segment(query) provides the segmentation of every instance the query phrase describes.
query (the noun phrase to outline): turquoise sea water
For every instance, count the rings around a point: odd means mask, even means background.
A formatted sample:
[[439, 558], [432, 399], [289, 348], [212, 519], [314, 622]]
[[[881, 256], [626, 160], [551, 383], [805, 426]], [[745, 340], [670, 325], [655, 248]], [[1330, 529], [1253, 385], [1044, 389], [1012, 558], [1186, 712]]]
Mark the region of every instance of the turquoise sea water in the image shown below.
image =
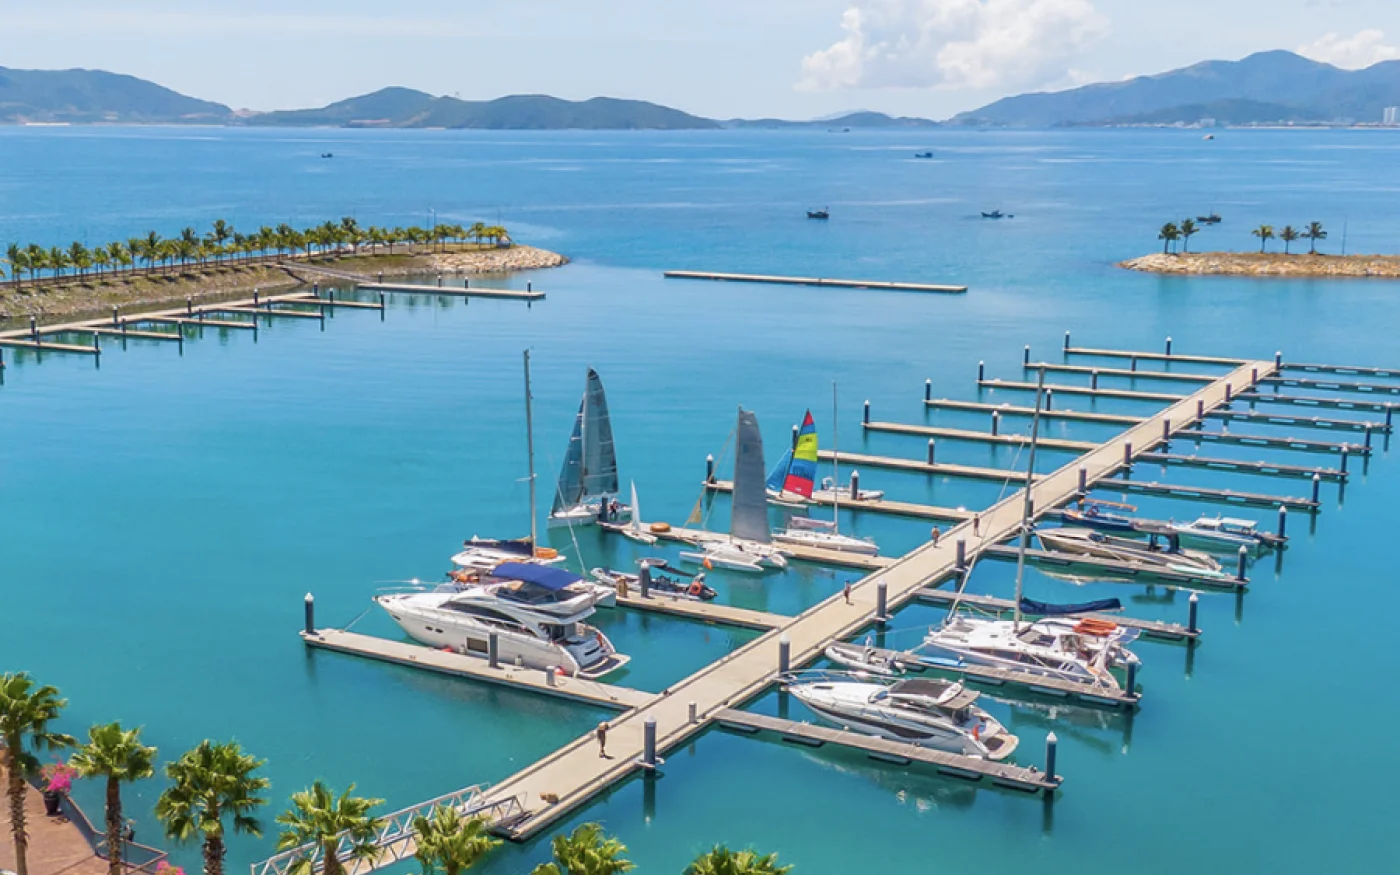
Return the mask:
[[[600, 711], [302, 649], [301, 595], [314, 591], [322, 623], [350, 622], [380, 585], [440, 575], [455, 544], [471, 533], [517, 535], [527, 527], [520, 350], [533, 348], [540, 480], [552, 483], [589, 364], [607, 384], [625, 478], [636, 480], [647, 516], [682, 521], [695, 502], [705, 453], [720, 455], [738, 403], [758, 411], [773, 456], [806, 406], [829, 444], [831, 380], [840, 380], [843, 449], [919, 457], [922, 439], [858, 433], [861, 400], [881, 419], [985, 428], [985, 417], [922, 411], [924, 378], [938, 396], [1028, 403], [1029, 396], [975, 389], [978, 359], [992, 376], [1019, 377], [1022, 346], [1055, 361], [1066, 329], [1080, 345], [1157, 349], [1170, 334], [1178, 351], [1399, 366], [1400, 283], [1156, 278], [1116, 270], [1114, 260], [1152, 250], [1162, 222], [1218, 209], [1226, 221], [1195, 238], [1194, 248], [1249, 248], [1248, 227], [1325, 221], [1335, 250], [1391, 252], [1399, 239], [1400, 139], [1378, 132], [1226, 132], [1211, 144], [1188, 132], [544, 134], [67, 128], [0, 130], [0, 242], [88, 243], [226, 218], [239, 227], [356, 215], [363, 223], [499, 220], [523, 240], [572, 255], [572, 266], [511, 280], [549, 290], [542, 305], [395, 298], [387, 315], [342, 311], [321, 327], [297, 322], [170, 347], [138, 343], [89, 359], [13, 357], [0, 392], [0, 664], [58, 685], [71, 700], [65, 730], [120, 717], [171, 756], [209, 736], [234, 736], [267, 760], [276, 803], [318, 776], [403, 805], [510, 773], [595, 725]], [[1325, 485], [1321, 516], [1292, 515], [1287, 555], [1255, 564], [1248, 596], [1203, 595], [1198, 648], [1143, 642], [1145, 704], [1133, 718], [997, 693], [988, 706], [1021, 734], [1025, 762], [1041, 763], [1044, 733], [1057, 732], [1065, 789], [1051, 811], [1037, 799], [825, 752], [711, 732], [671, 754], [660, 781], [626, 783], [570, 820], [603, 819], [646, 872], [678, 872], [698, 850], [719, 841], [776, 851], [800, 873], [909, 872], [976, 865], [992, 871], [1115, 871], [1384, 869], [1400, 707], [1387, 679], [1400, 654], [1388, 623], [1399, 607], [1388, 549], [1400, 471], [1381, 442], [1344, 491]], [[601, 624], [634, 661], [622, 682], [656, 691], [750, 638], [748, 633], [617, 611]], [[666, 267], [968, 283], [965, 297], [664, 281]], [[850, 573], [800, 568], [782, 577], [712, 576], [726, 601], [790, 613], [838, 591]], [[1109, 584], [1075, 585], [1030, 572], [1027, 591], [1044, 599], [1120, 595], [1135, 616], [1184, 619], [1186, 594]], [[1002, 485], [865, 470], [861, 482], [899, 498], [970, 507], [995, 501]], [[1307, 494], [1305, 482], [1141, 465], [1136, 477], [1294, 495]], [[843, 525], [901, 553], [928, 536], [928, 523], [844, 514]], [[640, 549], [589, 533], [554, 543], [591, 564], [630, 562]], [[941, 460], [1021, 466], [1017, 452], [942, 441]], [[1204, 444], [1202, 455], [1331, 465], [1329, 457]], [[540, 844], [504, 848], [483, 871], [524, 872], [548, 852]], [[913, 644], [939, 611], [911, 606], [895, 620], [890, 642]], [[128, 791], [140, 838], [154, 839], [154, 780]], [[972, 590], [1008, 596], [1015, 569], [987, 562], [973, 573]], [[1132, 499], [1147, 515], [1182, 517], [1213, 508], [1161, 498]], [[230, 861], [237, 868], [266, 855], [272, 840], [237, 840]], [[1330, 439], [1327, 433], [1232, 423], [1231, 430]], [[1057, 399], [1078, 409], [1141, 412], [1141, 404]], [[1112, 429], [1055, 423], [1050, 434], [1103, 439]], [[801, 706], [772, 696], [753, 707], [804, 718]], [[355, 629], [393, 636], [392, 624], [370, 612]], [[830, 205], [830, 223], [806, 222], [804, 209]], [[974, 218], [992, 207], [1016, 214], [1002, 223]], [[1045, 452], [1045, 471], [1071, 457]], [[710, 522], [728, 523], [722, 498]]]

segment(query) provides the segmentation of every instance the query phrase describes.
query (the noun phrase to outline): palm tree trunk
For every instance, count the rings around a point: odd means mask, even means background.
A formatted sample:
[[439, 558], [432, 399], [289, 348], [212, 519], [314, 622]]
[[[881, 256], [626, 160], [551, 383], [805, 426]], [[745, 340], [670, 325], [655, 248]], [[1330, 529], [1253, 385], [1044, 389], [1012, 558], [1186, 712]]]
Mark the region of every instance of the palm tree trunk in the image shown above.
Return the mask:
[[108, 778], [106, 789], [106, 823], [107, 855], [109, 864], [108, 875], [123, 875], [124, 843], [122, 833], [123, 823], [119, 781], [114, 778]]
[[203, 845], [204, 875], [223, 875], [226, 850], [222, 837], [216, 835], [207, 837]]
[[7, 739], [6, 744], [6, 765], [8, 780], [7, 792], [10, 804], [10, 814], [15, 852], [17, 875], [28, 875], [27, 864], [27, 840], [25, 803], [26, 787], [23, 775], [17, 763], [16, 747], [10, 746], [14, 739]]
[[322, 849], [323, 864], [322, 869], [322, 875], [344, 875], [344, 868], [337, 855], [338, 843], [334, 837], [323, 842]]

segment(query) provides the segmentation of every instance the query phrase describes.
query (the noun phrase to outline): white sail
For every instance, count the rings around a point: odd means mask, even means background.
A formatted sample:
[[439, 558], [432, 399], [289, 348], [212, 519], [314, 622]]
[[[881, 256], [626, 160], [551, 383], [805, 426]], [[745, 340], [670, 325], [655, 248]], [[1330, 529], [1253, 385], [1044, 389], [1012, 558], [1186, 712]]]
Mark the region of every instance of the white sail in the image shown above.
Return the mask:
[[764, 462], [762, 438], [755, 414], [740, 407], [736, 432], [736, 449], [730, 533], [733, 537], [764, 544], [772, 543], [768, 517], [766, 488], [766, 467]]

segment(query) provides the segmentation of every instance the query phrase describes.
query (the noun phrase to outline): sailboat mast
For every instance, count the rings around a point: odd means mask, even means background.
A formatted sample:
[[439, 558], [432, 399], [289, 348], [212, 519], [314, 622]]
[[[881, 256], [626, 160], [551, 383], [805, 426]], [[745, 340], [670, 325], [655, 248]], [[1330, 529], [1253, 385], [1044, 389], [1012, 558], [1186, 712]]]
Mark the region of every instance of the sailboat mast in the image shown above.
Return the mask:
[[1035, 410], [1033, 414], [1030, 449], [1024, 497], [1023, 513], [1017, 557], [1017, 567], [1014, 610], [1014, 629], [1019, 632], [1022, 619], [1021, 603], [1023, 591], [1026, 552], [1028, 548], [1033, 510], [1033, 492], [1036, 453], [1041, 406], [1043, 402], [1045, 370], [1040, 368], [1037, 385]]
[[841, 488], [839, 476], [838, 445], [838, 432], [839, 420], [837, 396], [837, 382], [833, 380], [832, 388], [833, 406], [833, 494], [833, 534], [839, 534], [839, 503]]
[[523, 352], [524, 368], [525, 402], [527, 442], [528, 476], [530, 523], [530, 540], [532, 553], [536, 546], [537, 534], [536, 479], [534, 461], [533, 440], [532, 405], [530, 362], [530, 354], [528, 349]]

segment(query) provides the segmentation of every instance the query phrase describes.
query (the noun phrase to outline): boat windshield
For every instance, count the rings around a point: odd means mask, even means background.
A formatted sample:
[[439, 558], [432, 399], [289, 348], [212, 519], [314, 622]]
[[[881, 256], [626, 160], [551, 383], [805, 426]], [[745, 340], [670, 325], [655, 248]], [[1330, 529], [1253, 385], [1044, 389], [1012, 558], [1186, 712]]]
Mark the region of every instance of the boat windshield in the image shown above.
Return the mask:
[[578, 593], [565, 589], [554, 590], [543, 587], [533, 583], [522, 581], [518, 581], [507, 584], [503, 584], [496, 590], [496, 594], [501, 598], [520, 603], [530, 605], [548, 604], [566, 600], [576, 597]]

